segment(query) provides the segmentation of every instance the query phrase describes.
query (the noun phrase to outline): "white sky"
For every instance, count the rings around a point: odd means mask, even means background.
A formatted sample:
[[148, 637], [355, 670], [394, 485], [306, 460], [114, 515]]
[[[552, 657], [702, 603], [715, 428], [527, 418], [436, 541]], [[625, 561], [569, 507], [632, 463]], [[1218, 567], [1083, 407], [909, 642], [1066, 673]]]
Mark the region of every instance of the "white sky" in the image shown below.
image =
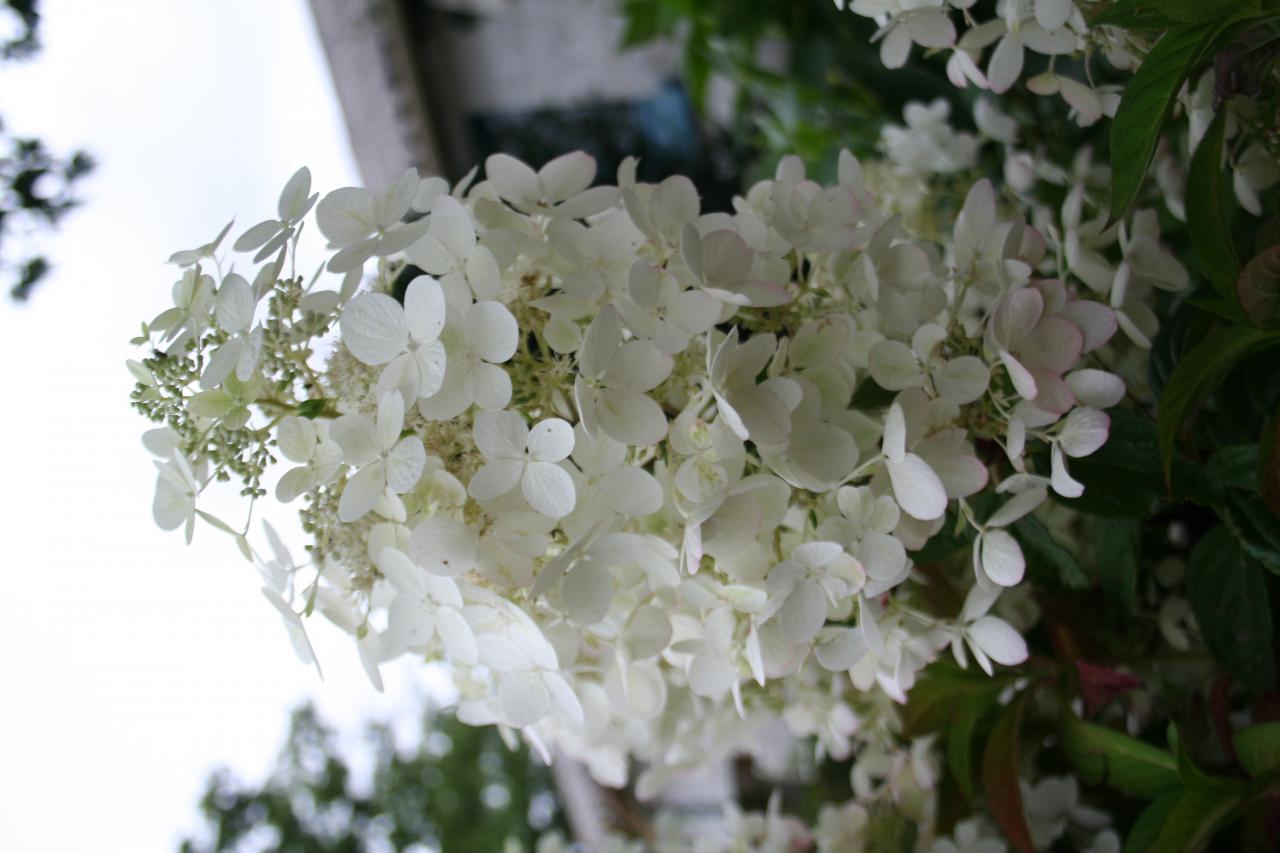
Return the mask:
[[321, 191], [358, 181], [329, 77], [305, 0], [220, 0], [216, 2], [44, 2], [43, 51], [31, 64], [0, 71], [0, 114], [13, 131], [41, 136], [59, 152], [84, 145], [101, 163], [81, 189], [85, 202], [47, 247], [56, 267], [26, 306], [0, 305], [0, 443], [7, 455], [0, 497], [4, 613], [0, 627], [0, 846], [7, 853], [72, 850], [169, 851], [196, 823], [196, 802], [209, 769], [224, 763], [253, 779], [266, 773], [286, 730], [288, 711], [306, 697], [315, 697], [326, 715], [353, 730], [370, 716], [414, 726], [422, 681], [411, 666], [383, 667], [389, 695], [379, 696], [367, 685], [349, 641], [333, 632], [313, 637], [326, 670], [323, 684], [294, 657], [278, 617], [259, 593], [255, 568], [241, 559], [229, 539], [203, 527], [189, 549], [179, 533], [161, 533], [149, 517], [155, 472], [138, 439], [147, 423], [127, 405], [132, 381], [124, 366], [138, 324], [164, 309], [176, 270], [161, 264], [173, 250], [205, 243], [235, 214], [238, 232], [273, 213], [279, 189], [298, 166], [308, 164]]

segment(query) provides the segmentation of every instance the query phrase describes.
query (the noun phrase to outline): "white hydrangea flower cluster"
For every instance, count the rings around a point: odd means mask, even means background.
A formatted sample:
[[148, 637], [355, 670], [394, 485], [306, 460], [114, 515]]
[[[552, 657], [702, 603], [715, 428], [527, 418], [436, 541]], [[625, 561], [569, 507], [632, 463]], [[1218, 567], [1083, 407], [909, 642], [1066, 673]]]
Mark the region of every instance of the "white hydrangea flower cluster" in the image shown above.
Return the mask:
[[1091, 27], [1087, 19], [1103, 7], [1089, 0], [997, 0], [993, 19], [977, 20], [974, 0], [834, 0], [837, 7], [873, 20], [879, 27], [872, 40], [878, 44], [882, 64], [891, 70], [905, 66], [914, 47], [947, 54], [946, 71], [951, 83], [960, 88], [971, 86], [1000, 95], [1010, 90], [1022, 78], [1028, 52], [1047, 57], [1049, 68], [1023, 81], [1028, 90], [1040, 96], [1061, 96], [1079, 126], [1090, 126], [1104, 116], [1113, 116], [1120, 100], [1120, 86], [1094, 83], [1087, 64], [1085, 80], [1058, 71], [1056, 63], [1104, 56], [1113, 68], [1130, 70], [1150, 45], [1126, 30], [1108, 26]]
[[[1143, 216], [1103, 233], [1084, 190], [1062, 212], [1031, 204], [1033, 227], [985, 180], [972, 185], [946, 229], [914, 234], [894, 196], [873, 194], [859, 162], [845, 151], [834, 187], [811, 182], [795, 157], [735, 202], [733, 213], [707, 212], [686, 177], [640, 184], [629, 160], [613, 186], [597, 186], [593, 159], [570, 153], [537, 170], [499, 154], [454, 188], [410, 171], [392, 188], [336, 190], [317, 202], [304, 168], [284, 188], [278, 218], [252, 227], [233, 247], [260, 266], [251, 277], [228, 269], [219, 239], [172, 258], [183, 270], [171, 307], [143, 330], [154, 354], [134, 364], [136, 406], [163, 426], [145, 437], [159, 459], [155, 521], [190, 537], [198, 518], [232, 535], [249, 557], [248, 522], [238, 529], [197, 507], [212, 483], [236, 478], [255, 500], [277, 455], [290, 461], [274, 486], [277, 500], [301, 503], [309, 560], [296, 562], [271, 530], [272, 560], [259, 558], [267, 596], [283, 615], [300, 655], [311, 657], [303, 619], [318, 612], [352, 635], [374, 684], [380, 664], [407, 653], [452, 664], [465, 722], [496, 725], [581, 760], [601, 784], [624, 785], [631, 758], [645, 762], [639, 793], [653, 795], [670, 775], [742, 747], [777, 719], [833, 757], [864, 750], [853, 782], [862, 803], [929, 790], [931, 741], [896, 747], [893, 703], [903, 702], [921, 669], [947, 651], [988, 671], [1025, 661], [1028, 618], [1000, 598], [1022, 582], [1027, 563], [1011, 528], [1050, 495], [1080, 496], [1069, 462], [1101, 447], [1125, 384], [1097, 358], [1118, 329], [1150, 339], [1142, 288], [1180, 286], [1186, 279]], [[941, 585], [955, 595], [943, 608], [912, 556], [941, 534], [973, 542], [970, 566]], [[339, 286], [329, 291], [284, 271], [313, 205]], [[1118, 270], [1104, 252], [1118, 231], [1124, 250]], [[845, 818], [832, 813], [825, 831], [838, 836]]]

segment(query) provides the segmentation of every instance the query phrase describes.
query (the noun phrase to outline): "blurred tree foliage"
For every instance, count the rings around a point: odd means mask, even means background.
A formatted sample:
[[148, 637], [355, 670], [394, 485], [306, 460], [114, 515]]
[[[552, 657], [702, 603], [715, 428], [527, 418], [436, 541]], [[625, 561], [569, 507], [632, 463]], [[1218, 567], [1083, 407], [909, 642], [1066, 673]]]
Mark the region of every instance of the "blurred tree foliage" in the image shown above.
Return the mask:
[[223, 770], [211, 775], [200, 804], [205, 823], [203, 831], [182, 844], [183, 853], [258, 850], [340, 853], [348, 851], [434, 849], [444, 851], [499, 851], [510, 837], [530, 848], [537, 833], [566, 826], [554, 795], [549, 769], [532, 759], [523, 745], [512, 751], [494, 728], [466, 726], [450, 715], [427, 715], [419, 745], [411, 754], [397, 750], [391, 731], [383, 725], [369, 729], [372, 776], [364, 786], [353, 783], [353, 771], [337, 748], [336, 735], [308, 705], [293, 713], [289, 735], [270, 778], [262, 786], [244, 785]]
[[[830, 0], [620, 0], [626, 23], [622, 48], [664, 37], [676, 38], [684, 47], [682, 75], [692, 101], [704, 115], [709, 114], [716, 77], [733, 82], [730, 137], [747, 141], [757, 154], [743, 175], [749, 183], [770, 175], [779, 157], [796, 153], [806, 162], [815, 181], [834, 182], [838, 151], [846, 147], [864, 159], [874, 153], [885, 122], [900, 123], [906, 103], [941, 98], [951, 103], [953, 126], [972, 129], [972, 106], [979, 93], [975, 88], [957, 89], [947, 78], [944, 52], [925, 52], [916, 46], [907, 65], [891, 71], [881, 64], [873, 20], [838, 9]], [[1037, 139], [1022, 141], [1025, 149], [1041, 143], [1063, 163], [1098, 134], [1077, 128], [1053, 100], [1013, 90], [1000, 97], [1000, 106]], [[994, 17], [995, 0], [978, 0], [974, 8], [979, 20]], [[1047, 67], [1046, 58], [1033, 53], [1027, 57], [1027, 77]], [[1074, 62], [1059, 59], [1058, 69], [1075, 71]], [[985, 170], [998, 169], [998, 163], [984, 164]]]
[[[34, 233], [57, 225], [64, 215], [78, 204], [74, 194], [74, 184], [94, 167], [94, 161], [85, 151], [76, 151], [65, 157], [51, 153], [40, 139], [11, 135], [0, 119], [0, 274], [9, 284], [11, 297], [23, 302], [50, 269], [49, 259], [38, 253], [33, 253], [20, 244]], [[0, 12], [5, 28], [0, 36], [0, 61], [20, 61], [32, 57], [40, 49], [38, 0], [5, 0]]]

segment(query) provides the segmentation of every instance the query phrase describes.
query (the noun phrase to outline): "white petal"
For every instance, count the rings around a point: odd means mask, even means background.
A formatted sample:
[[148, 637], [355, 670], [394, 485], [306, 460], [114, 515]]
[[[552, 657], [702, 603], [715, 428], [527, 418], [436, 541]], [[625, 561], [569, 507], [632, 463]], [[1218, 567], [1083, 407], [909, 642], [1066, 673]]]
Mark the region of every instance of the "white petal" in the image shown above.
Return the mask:
[[576, 151], [559, 156], [543, 166], [537, 174], [538, 181], [548, 201], [556, 202], [571, 198], [584, 191], [589, 187], [596, 173], [596, 163], [594, 158], [582, 151]]
[[465, 258], [476, 244], [475, 226], [470, 215], [460, 201], [448, 195], [441, 195], [433, 202], [430, 218], [430, 234], [440, 241], [450, 254], [459, 259]]
[[471, 628], [460, 612], [451, 607], [441, 607], [436, 612], [436, 630], [448, 654], [453, 660], [470, 665], [477, 662], [478, 652], [475, 638]]
[[324, 196], [317, 207], [316, 218], [319, 229], [334, 248], [347, 246], [369, 235], [375, 228], [372, 193], [366, 189], [349, 187], [336, 190]]
[[1002, 350], [999, 354], [1001, 361], [1005, 366], [1011, 381], [1019, 395], [1028, 400], [1034, 400], [1038, 393], [1036, 382], [1029, 370], [1010, 353]]
[[615, 586], [613, 577], [607, 568], [591, 563], [581, 565], [566, 575], [562, 584], [562, 596], [569, 618], [580, 625], [591, 625], [599, 622], [607, 616], [613, 601]]
[[[615, 440], [631, 446], [649, 446], [661, 441], [666, 434], [668, 425], [666, 416], [659, 404], [643, 393], [620, 390], [608, 390], [595, 399], [594, 415], [600, 429]], [[584, 426], [588, 421], [584, 414]]]
[[509, 376], [503, 368], [490, 364], [476, 364], [471, 370], [467, 380], [470, 390], [470, 396], [480, 408], [488, 410], [500, 410], [510, 402], [512, 394], [512, 384]]
[[966, 632], [975, 644], [993, 660], [1004, 665], [1016, 665], [1025, 661], [1029, 655], [1024, 638], [1007, 623], [995, 617], [983, 616], [968, 627]]
[[556, 672], [543, 672], [542, 677], [544, 685], [547, 689], [552, 702], [556, 709], [575, 725], [582, 725], [584, 721], [584, 712], [580, 702], [567, 681]]
[[470, 570], [476, 565], [479, 553], [479, 537], [476, 531], [464, 522], [443, 516], [436, 516], [424, 520], [414, 529], [410, 542], [410, 552], [418, 563], [434, 574], [449, 577], [457, 576]]
[[600, 484], [602, 494], [613, 510], [627, 516], [638, 517], [647, 516], [660, 510], [663, 503], [663, 494], [662, 487], [652, 475], [642, 469], [631, 466], [624, 466], [611, 472], [604, 477]]
[[655, 657], [667, 648], [673, 635], [670, 619], [660, 608], [652, 605], [642, 605], [632, 613], [623, 635], [629, 653], [633, 660], [643, 660]]
[[887, 467], [896, 500], [906, 514], [921, 521], [927, 521], [942, 517], [946, 510], [947, 498], [944, 486], [931, 467], [915, 454], [906, 454], [899, 462], [888, 462]]
[[573, 450], [574, 442], [573, 427], [561, 418], [550, 418], [537, 423], [529, 432], [527, 442], [530, 458], [540, 462], [556, 462], [568, 457]]
[[1084, 485], [1073, 479], [1066, 466], [1065, 456], [1060, 445], [1056, 442], [1052, 445], [1051, 456], [1051, 484], [1054, 491], [1063, 497], [1074, 498], [1080, 497], [1084, 491]]
[[890, 407], [885, 419], [882, 443], [882, 450], [886, 458], [891, 462], [901, 462], [905, 456], [906, 440], [906, 428], [905, 417], [901, 404], [895, 401]]
[[390, 449], [398, 439], [403, 427], [405, 405], [402, 397], [397, 394], [384, 394], [379, 398], [376, 421], [377, 440], [381, 449], [385, 451]]
[[444, 328], [446, 316], [446, 306], [444, 294], [439, 282], [429, 276], [422, 275], [417, 277], [409, 284], [405, 294], [404, 314], [409, 332], [413, 340], [419, 343], [424, 343], [436, 340]]
[[536, 674], [527, 670], [517, 670], [504, 674], [499, 683], [498, 694], [504, 714], [512, 726], [521, 727], [532, 725], [542, 719], [550, 708], [551, 698], [544, 681]]
[[1107, 440], [1110, 427], [1110, 418], [1103, 412], [1093, 408], [1077, 407], [1069, 413], [1058, 436], [1058, 442], [1067, 457], [1077, 458], [1090, 455], [1099, 449]]
[[984, 361], [974, 356], [963, 356], [949, 361], [935, 380], [940, 395], [949, 402], [959, 405], [965, 405], [980, 399], [987, 390], [990, 380], [990, 370]]
[[477, 446], [488, 459], [518, 458], [523, 457], [529, 433], [523, 418], [517, 412], [505, 411], [484, 411], [477, 413], [474, 419], [473, 434]]
[[1020, 582], [1025, 571], [1025, 560], [1021, 550], [1017, 543], [1009, 533], [997, 529], [985, 531], [977, 544], [981, 548], [980, 559], [982, 569], [987, 578], [997, 585], [1006, 587], [1013, 586]]
[[521, 459], [497, 459], [489, 462], [473, 475], [468, 485], [468, 495], [481, 501], [493, 500], [511, 491], [521, 479], [525, 464]]
[[787, 641], [794, 644], [805, 643], [814, 637], [826, 620], [827, 608], [827, 599], [816, 582], [806, 578], [797, 583], [783, 605], [779, 615], [782, 632]]
[[1031, 488], [1014, 496], [989, 517], [986, 523], [987, 527], [999, 528], [1008, 526], [1025, 516], [1043, 503], [1047, 496], [1046, 491], [1042, 488]]
[[578, 352], [579, 367], [583, 375], [592, 378], [599, 378], [608, 367], [614, 355], [622, 344], [622, 332], [621, 325], [616, 309], [610, 304], [603, 307], [588, 327]]
[[388, 363], [407, 348], [409, 334], [403, 310], [399, 303], [391, 297], [380, 293], [362, 293], [354, 298], [344, 310], [340, 322], [341, 334], [344, 342], [353, 355], [363, 363], [376, 366]]
[[987, 79], [991, 91], [997, 94], [1002, 94], [1013, 86], [1020, 74], [1023, 66], [1023, 47], [1017, 36], [1010, 33], [1001, 38], [992, 54], [987, 71]]
[[339, 517], [341, 521], [349, 523], [361, 518], [371, 510], [382, 497], [386, 486], [386, 472], [384, 464], [380, 461], [376, 461], [361, 469], [348, 479], [341, 496], [339, 504]]
[[1084, 368], [1073, 372], [1065, 377], [1065, 381], [1079, 402], [1083, 405], [1099, 409], [1111, 408], [1122, 400], [1126, 392], [1125, 384], [1119, 376], [1108, 372], [1090, 368]]
[[515, 354], [519, 339], [519, 329], [514, 317], [505, 305], [492, 301], [482, 301], [474, 304], [467, 311], [464, 322], [465, 331], [468, 347], [485, 361], [496, 364], [508, 361]]
[[913, 42], [928, 48], [946, 48], [954, 44], [956, 35], [955, 27], [945, 12], [941, 10], [928, 10], [914, 13], [906, 17], [906, 26]]
[[330, 436], [341, 448], [344, 460], [347, 464], [358, 467], [365, 465], [380, 455], [374, 424], [366, 416], [349, 414], [338, 417], [330, 427]]
[[247, 331], [252, 323], [256, 301], [250, 284], [240, 275], [233, 273], [227, 275], [217, 293], [215, 307], [215, 315], [219, 326], [230, 333]]
[[522, 161], [505, 154], [494, 154], [487, 159], [485, 165], [485, 174], [502, 198], [512, 201], [536, 201], [540, 193], [538, 178], [535, 172]]
[[522, 493], [529, 504], [534, 510], [550, 518], [560, 518], [572, 512], [575, 502], [575, 491], [572, 479], [566, 471], [552, 462], [530, 462], [526, 468], [521, 480]]
[[316, 198], [311, 192], [311, 183], [312, 177], [308, 168], [304, 165], [293, 174], [282, 190], [278, 200], [278, 215], [283, 222], [298, 222], [307, 213]]
[[921, 384], [924, 378], [919, 362], [909, 346], [899, 341], [883, 340], [873, 346], [868, 354], [867, 363], [868, 370], [876, 383], [887, 390], [898, 391]]

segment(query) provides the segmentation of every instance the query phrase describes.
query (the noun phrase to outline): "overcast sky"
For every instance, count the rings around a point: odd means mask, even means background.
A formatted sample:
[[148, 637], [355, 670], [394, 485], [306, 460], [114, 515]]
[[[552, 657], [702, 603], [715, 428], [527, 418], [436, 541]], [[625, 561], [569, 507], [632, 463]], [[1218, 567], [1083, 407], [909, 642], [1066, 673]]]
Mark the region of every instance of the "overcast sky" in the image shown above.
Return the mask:
[[43, 2], [45, 49], [32, 63], [0, 70], [0, 115], [14, 132], [41, 136], [57, 150], [86, 146], [101, 164], [82, 189], [85, 202], [47, 247], [56, 269], [24, 306], [0, 305], [0, 444], [8, 455], [0, 496], [5, 614], [0, 622], [0, 848], [8, 853], [51, 850], [152, 851], [173, 849], [182, 832], [196, 826], [196, 801], [208, 770], [225, 763], [249, 778], [264, 775], [286, 730], [288, 711], [309, 695], [352, 731], [367, 717], [396, 718], [411, 726], [421, 687], [413, 666], [384, 670], [389, 694], [381, 697], [368, 687], [349, 641], [333, 632], [314, 638], [326, 672], [323, 684], [294, 657], [278, 617], [260, 595], [255, 569], [239, 557], [229, 539], [203, 527], [192, 547], [155, 527], [149, 514], [155, 472], [138, 439], [147, 424], [127, 403], [132, 381], [124, 366], [139, 324], [164, 309], [177, 270], [162, 264], [172, 251], [209, 241], [232, 216], [238, 217], [234, 233], [274, 213], [278, 190], [298, 166], [310, 165], [317, 189], [359, 182], [323, 56], [304, 0], [220, 0], [216, 2]]

